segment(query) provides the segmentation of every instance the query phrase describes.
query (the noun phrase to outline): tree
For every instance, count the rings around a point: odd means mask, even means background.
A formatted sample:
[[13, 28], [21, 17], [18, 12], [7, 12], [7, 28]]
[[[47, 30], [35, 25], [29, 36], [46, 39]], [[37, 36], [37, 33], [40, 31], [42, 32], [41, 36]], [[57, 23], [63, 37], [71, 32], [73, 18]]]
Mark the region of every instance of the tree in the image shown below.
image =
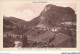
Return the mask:
[[14, 43], [13, 37], [9, 34], [7, 34], [7, 37], [3, 37], [3, 47], [14, 47], [15, 46]]
[[28, 47], [29, 44], [28, 43], [27, 35], [22, 35], [22, 39], [23, 45], [22, 47]]

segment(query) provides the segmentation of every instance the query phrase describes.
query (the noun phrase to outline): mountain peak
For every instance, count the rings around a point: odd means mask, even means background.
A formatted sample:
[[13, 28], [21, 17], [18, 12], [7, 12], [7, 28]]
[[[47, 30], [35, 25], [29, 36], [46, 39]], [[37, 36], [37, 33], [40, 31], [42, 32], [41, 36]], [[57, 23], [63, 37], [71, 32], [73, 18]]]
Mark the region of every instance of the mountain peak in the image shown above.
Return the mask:
[[50, 4], [49, 4], [47, 5], [46, 5], [44, 9], [41, 13], [39, 18], [41, 19], [40, 23], [36, 26], [39, 27], [48, 27], [59, 26], [57, 25], [61, 26], [59, 24], [64, 21], [70, 22], [71, 20], [71, 22], [76, 20], [73, 19], [76, 19], [75, 11], [71, 8], [69, 7], [63, 7]]
[[64, 14], [75, 14], [75, 12], [72, 8], [68, 7], [63, 7], [50, 4], [49, 4], [47, 5], [46, 5], [43, 11], [45, 12], [45, 11], [49, 12], [48, 11], [55, 13], [54, 12], [62, 13], [61, 14], [63, 13]]

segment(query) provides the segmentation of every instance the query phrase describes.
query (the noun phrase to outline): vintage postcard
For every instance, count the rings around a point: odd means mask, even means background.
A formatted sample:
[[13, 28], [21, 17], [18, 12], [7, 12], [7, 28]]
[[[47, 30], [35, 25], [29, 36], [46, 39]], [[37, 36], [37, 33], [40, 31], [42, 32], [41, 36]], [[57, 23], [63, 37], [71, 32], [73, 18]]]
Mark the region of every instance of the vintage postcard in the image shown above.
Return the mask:
[[79, 9], [78, 4], [79, 6], [78, 1], [75, 0], [71, 1], [66, 0], [62, 1], [61, 0], [59, 1], [49, 1], [45, 0], [41, 1], [37, 1], [33, 0], [35, 1], [21, 0], [2, 0], [1, 3], [1, 13], [0, 17], [1, 15], [0, 21], [1, 19], [1, 34], [0, 38], [2, 39], [0, 39], [1, 43], [0, 41], [1, 47], [0, 45], [0, 50], [5, 51], [30, 51], [28, 50], [33, 51], [33, 50], [36, 51], [46, 51], [44, 50], [51, 51], [78, 51], [79, 49], [79, 39], [78, 24], [79, 22], [78, 17], [79, 19], [78, 14], [79, 16], [78, 10], [79, 12], [78, 7]]

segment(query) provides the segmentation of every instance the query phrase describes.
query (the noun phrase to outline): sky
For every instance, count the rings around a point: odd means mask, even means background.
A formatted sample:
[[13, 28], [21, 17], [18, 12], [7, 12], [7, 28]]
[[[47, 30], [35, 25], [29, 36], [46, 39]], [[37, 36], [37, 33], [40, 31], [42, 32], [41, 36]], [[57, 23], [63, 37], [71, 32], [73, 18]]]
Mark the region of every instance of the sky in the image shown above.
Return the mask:
[[[47, 4], [48, 3], [37, 3], [25, 2], [21, 2], [23, 1], [19, 2], [13, 1], [15, 2], [11, 1], [13, 2], [9, 1], [5, 1], [2, 3], [3, 15], [9, 17], [10, 17], [10, 16], [22, 19], [28, 21], [29, 21], [38, 16], [39, 16], [39, 15], [44, 8]], [[77, 8], [76, 3], [51, 3], [54, 5], [66, 7], [72, 7], [70, 8], [74, 9], [75, 13], [77, 10], [76, 6]]]

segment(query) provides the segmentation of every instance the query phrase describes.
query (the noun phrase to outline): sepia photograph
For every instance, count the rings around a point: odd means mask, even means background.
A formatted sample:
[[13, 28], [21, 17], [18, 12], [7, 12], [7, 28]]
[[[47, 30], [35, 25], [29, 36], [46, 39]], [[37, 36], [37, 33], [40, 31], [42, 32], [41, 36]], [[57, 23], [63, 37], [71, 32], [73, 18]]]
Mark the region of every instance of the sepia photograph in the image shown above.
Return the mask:
[[3, 5], [3, 48], [77, 48], [77, 33], [76, 29], [77, 25], [76, 22], [77, 24], [77, 4], [75, 3], [58, 3], [60, 2], [56, 3], [55, 2], [49, 3], [39, 3], [31, 2], [33, 3], [21, 2], [9, 2], [5, 1]]

